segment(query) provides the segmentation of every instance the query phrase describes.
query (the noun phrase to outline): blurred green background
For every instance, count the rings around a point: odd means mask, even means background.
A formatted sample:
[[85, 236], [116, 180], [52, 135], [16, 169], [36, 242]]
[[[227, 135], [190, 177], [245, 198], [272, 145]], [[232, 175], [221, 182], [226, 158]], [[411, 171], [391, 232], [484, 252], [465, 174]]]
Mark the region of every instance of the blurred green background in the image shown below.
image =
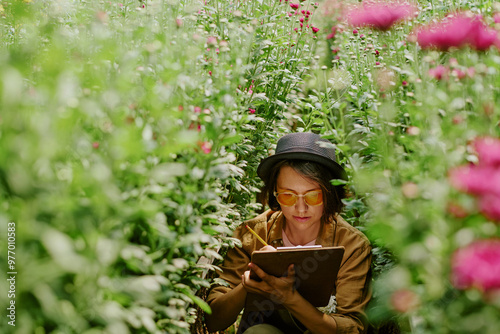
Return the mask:
[[[335, 142], [340, 160], [350, 174], [350, 195], [346, 202], [346, 219], [367, 234], [374, 246], [374, 301], [368, 311], [374, 325], [392, 318], [406, 331], [416, 333], [495, 333], [500, 326], [498, 299], [487, 299], [479, 289], [457, 290], [449, 281], [451, 254], [475, 240], [500, 237], [497, 223], [479, 213], [475, 199], [450, 187], [447, 174], [451, 168], [478, 160], [469, 143], [478, 136], [499, 137], [499, 82], [500, 56], [496, 47], [482, 53], [465, 48], [443, 52], [422, 50], [407, 38], [415, 27], [441, 19], [448, 11], [465, 10], [481, 15], [490, 27], [497, 28], [494, 18], [499, 6], [491, 1], [418, 1], [419, 16], [386, 32], [350, 27], [344, 22], [340, 11], [350, 2], [331, 0], [301, 2], [302, 10], [311, 12], [301, 30], [299, 18], [306, 15], [291, 9], [290, 2], [265, 0], [251, 1], [101, 1], [36, 0], [30, 1], [2, 1], [0, 9], [0, 221], [1, 231], [0, 308], [6, 310], [12, 298], [8, 298], [8, 222], [15, 222], [16, 327], [8, 325], [6, 316], [0, 324], [1, 333], [187, 333], [196, 319], [197, 309], [210, 310], [197, 293], [213, 281], [201, 277], [215, 266], [198, 262], [201, 256], [220, 259], [219, 251], [236, 244], [230, 237], [233, 228], [262, 209], [257, 196], [260, 184], [255, 171], [260, 160], [271, 153], [278, 137], [290, 131], [313, 131]], [[452, 74], [445, 80], [436, 80], [428, 72], [439, 64], [474, 73], [462, 79]], [[465, 214], [457, 216], [449, 207], [460, 207]], [[337, 35], [327, 39], [335, 26]]]

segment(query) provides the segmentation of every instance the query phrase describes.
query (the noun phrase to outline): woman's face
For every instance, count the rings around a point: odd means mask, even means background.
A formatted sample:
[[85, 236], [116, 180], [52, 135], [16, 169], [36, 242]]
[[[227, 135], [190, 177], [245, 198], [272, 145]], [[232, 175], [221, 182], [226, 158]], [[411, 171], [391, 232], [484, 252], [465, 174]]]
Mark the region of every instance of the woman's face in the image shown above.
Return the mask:
[[[294, 205], [290, 206], [285, 206], [281, 205], [281, 209], [286, 219], [287, 224], [290, 224], [292, 229], [299, 229], [301, 230], [312, 227], [313, 225], [320, 224], [320, 220], [322, 216], [324, 204], [314, 206], [308, 205], [305, 201], [304, 197], [299, 197]], [[285, 166], [280, 169], [277, 180], [277, 192], [292, 192], [298, 195], [302, 195], [313, 190], [321, 190], [320, 185], [298, 173], [291, 166]]]

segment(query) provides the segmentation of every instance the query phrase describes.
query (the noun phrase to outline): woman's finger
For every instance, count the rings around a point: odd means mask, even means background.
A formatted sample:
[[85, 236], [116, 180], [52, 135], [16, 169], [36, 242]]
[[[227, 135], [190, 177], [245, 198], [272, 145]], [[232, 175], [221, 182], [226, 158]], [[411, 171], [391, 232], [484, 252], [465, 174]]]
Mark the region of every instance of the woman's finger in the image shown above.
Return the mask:
[[256, 265], [252, 263], [249, 263], [249, 266], [252, 271], [256, 273], [259, 278], [268, 283], [272, 283], [272, 281], [274, 278], [274, 276], [269, 275], [259, 267]]
[[287, 277], [291, 279], [295, 280], [295, 269], [294, 264], [290, 264], [287, 271], [288, 272]]

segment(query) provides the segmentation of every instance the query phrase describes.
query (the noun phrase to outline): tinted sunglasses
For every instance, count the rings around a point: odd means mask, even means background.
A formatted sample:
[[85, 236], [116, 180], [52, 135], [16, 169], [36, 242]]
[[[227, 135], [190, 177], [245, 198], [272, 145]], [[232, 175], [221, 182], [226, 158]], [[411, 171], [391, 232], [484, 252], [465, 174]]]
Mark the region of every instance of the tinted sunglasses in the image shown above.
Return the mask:
[[288, 191], [282, 192], [275, 192], [273, 193], [277, 200], [280, 205], [286, 207], [292, 206], [296, 204], [298, 198], [303, 197], [306, 204], [310, 206], [317, 206], [322, 204], [323, 202], [322, 190], [313, 190], [300, 195], [293, 192]]

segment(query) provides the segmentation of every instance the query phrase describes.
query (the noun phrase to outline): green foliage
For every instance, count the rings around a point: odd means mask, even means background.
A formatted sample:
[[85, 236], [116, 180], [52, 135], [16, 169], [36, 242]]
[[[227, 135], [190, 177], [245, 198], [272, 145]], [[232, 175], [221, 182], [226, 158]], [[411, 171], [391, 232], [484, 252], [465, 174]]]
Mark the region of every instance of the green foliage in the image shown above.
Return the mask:
[[[447, 13], [459, 9], [482, 14], [486, 22], [494, 26], [493, 15], [499, 7], [487, 1], [460, 2], [456, 1], [419, 1], [419, 17], [386, 32], [379, 32], [366, 28], [350, 27], [341, 21], [331, 20], [334, 14], [323, 19], [327, 31], [332, 25], [337, 27], [336, 37], [319, 46], [326, 50], [324, 57], [310, 74], [315, 85], [303, 106], [306, 112], [314, 101], [317, 110], [306, 114], [308, 124], [340, 143], [339, 152], [351, 169], [353, 197], [347, 202], [360, 205], [348, 206], [348, 215], [354, 215], [374, 245], [375, 301], [368, 310], [374, 324], [398, 317], [403, 331], [418, 333], [452, 333], [493, 332], [500, 326], [498, 321], [499, 301], [472, 289], [464, 291], [458, 290], [450, 283], [451, 258], [454, 251], [476, 239], [499, 237], [498, 223], [481, 215], [473, 198], [449, 186], [448, 173], [452, 167], [478, 161], [469, 143], [475, 138], [483, 136], [500, 137], [498, 108], [500, 56], [496, 47], [481, 53], [466, 49], [443, 52], [422, 50], [409, 37], [416, 26], [442, 18]], [[449, 77], [437, 81], [428, 70], [442, 64], [449, 68]], [[455, 216], [450, 205], [457, 205], [465, 211], [464, 216]], [[459, 71], [472, 74], [462, 77]]]
[[[314, 131], [335, 142], [340, 162], [346, 166], [350, 177], [345, 219], [366, 233], [374, 245], [374, 302], [368, 313], [374, 323], [397, 318], [403, 331], [418, 333], [451, 333], [490, 332], [499, 327], [499, 299], [489, 298], [476, 289], [458, 290], [449, 281], [453, 251], [476, 239], [500, 236], [498, 225], [480, 214], [473, 198], [450, 187], [448, 173], [452, 167], [477, 160], [469, 141], [479, 136], [499, 137], [500, 55], [496, 48], [480, 53], [467, 49], [442, 52], [421, 50], [409, 37], [414, 27], [441, 19], [446, 13], [464, 9], [482, 15], [487, 23], [495, 27], [493, 16], [500, 8], [490, 1], [419, 1], [419, 16], [384, 33], [345, 25], [336, 9], [347, 4], [341, 1], [301, 2], [302, 10], [311, 12], [301, 28], [305, 15], [291, 9], [290, 2], [265, 0], [253, 1], [67, 1], [37, 0], [3, 2], [0, 8], [0, 35], [0, 226], [5, 236], [9, 222], [16, 223], [16, 328], [2, 321], [0, 331], [10, 333], [187, 333], [197, 317], [195, 307], [209, 313], [209, 306], [195, 294], [212, 283], [201, 275], [216, 266], [197, 262], [202, 256], [220, 259], [219, 250], [236, 245], [229, 236], [234, 226], [263, 209], [255, 196], [261, 184], [255, 174], [258, 163], [272, 151], [278, 137], [289, 131]], [[7, 292], [7, 238], [0, 238], [2, 271], [0, 285]], [[448, 78], [438, 81], [428, 71], [440, 65], [450, 67]], [[449, 205], [459, 205], [466, 214], [455, 215]], [[333, 26], [337, 27], [335, 38], [325, 39]], [[1, 299], [0, 307], [6, 309], [10, 300]]]
[[[0, 331], [18, 333], [125, 333], [188, 332], [195, 318], [195, 306], [209, 312], [209, 306], [195, 294], [198, 289], [211, 285], [200, 273], [215, 267], [197, 264], [200, 256], [218, 257], [217, 248], [235, 245], [230, 236], [232, 228], [260, 208], [254, 198], [260, 184], [255, 177], [256, 164], [263, 158], [281, 133], [288, 132], [284, 112], [295, 99], [291, 93], [301, 81], [313, 45], [312, 33], [301, 35], [299, 40], [287, 33], [292, 29], [285, 6], [273, 1], [247, 2], [201, 2], [183, 1], [108, 2], [104, 1], [21, 1], [3, 3], [0, 79], [1, 100], [0, 165], [1, 227], [6, 232], [8, 222], [15, 222], [17, 230], [16, 251], [16, 328], [2, 322]], [[6, 286], [6, 267], [2, 266], [2, 286]], [[6, 308], [10, 300], [2, 299], [1, 307]], [[2, 237], [2, 250], [8, 246]]]

